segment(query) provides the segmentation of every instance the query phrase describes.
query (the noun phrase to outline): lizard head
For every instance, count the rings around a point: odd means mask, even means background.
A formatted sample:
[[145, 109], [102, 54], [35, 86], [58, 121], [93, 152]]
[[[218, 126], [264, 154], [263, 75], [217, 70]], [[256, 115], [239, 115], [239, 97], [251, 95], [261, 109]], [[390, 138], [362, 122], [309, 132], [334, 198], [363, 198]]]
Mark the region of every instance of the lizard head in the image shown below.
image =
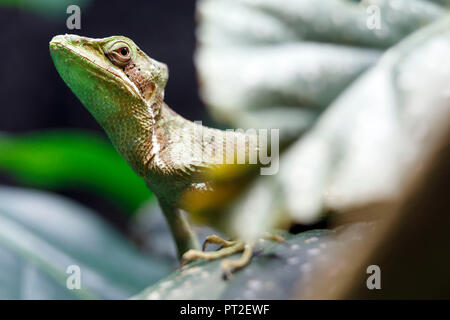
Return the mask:
[[168, 69], [166, 65], [149, 57], [130, 39], [120, 36], [116, 36], [100, 39], [96, 39], [71, 35], [57, 35], [50, 41], [50, 52], [57, 70], [60, 75], [69, 87], [103, 127], [112, 125], [118, 121], [134, 121], [137, 117], [141, 121], [149, 120], [158, 110], [153, 109], [158, 107], [164, 96], [164, 90], [168, 77]]

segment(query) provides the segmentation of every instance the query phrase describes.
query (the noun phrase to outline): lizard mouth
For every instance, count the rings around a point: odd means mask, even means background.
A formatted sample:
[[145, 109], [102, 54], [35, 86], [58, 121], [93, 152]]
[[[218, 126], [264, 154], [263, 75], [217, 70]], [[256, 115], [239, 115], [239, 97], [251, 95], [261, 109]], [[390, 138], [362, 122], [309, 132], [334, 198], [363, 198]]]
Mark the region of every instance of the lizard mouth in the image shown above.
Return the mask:
[[51, 56], [55, 60], [57, 60], [56, 56], [62, 51], [66, 52], [63, 63], [67, 64], [70, 68], [69, 64], [73, 63], [86, 64], [92, 72], [98, 73], [99, 77], [105, 77], [110, 78], [119, 85], [123, 85], [134, 94], [142, 98], [136, 85], [129, 80], [122, 71], [111, 63], [104, 55], [99, 43], [103, 39], [94, 39], [67, 34], [53, 37], [49, 44]]

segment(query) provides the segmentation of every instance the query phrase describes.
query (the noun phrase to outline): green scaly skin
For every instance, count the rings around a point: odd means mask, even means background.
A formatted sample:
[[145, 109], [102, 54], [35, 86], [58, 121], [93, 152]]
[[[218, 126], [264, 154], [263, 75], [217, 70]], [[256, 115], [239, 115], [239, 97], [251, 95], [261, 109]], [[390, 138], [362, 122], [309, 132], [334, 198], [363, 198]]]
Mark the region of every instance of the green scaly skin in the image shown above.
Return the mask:
[[[60, 35], [53, 38], [50, 43], [50, 52], [57, 70], [65, 82], [104, 129], [115, 147], [127, 161], [137, 174], [144, 178], [148, 186], [156, 196], [168, 222], [180, 257], [190, 249], [198, 248], [196, 237], [185, 218], [179, 210], [181, 196], [187, 189], [202, 192], [209, 188], [207, 171], [222, 163], [216, 159], [210, 146], [224, 148], [224, 145], [217, 146], [217, 136], [226, 137], [224, 131], [204, 127], [187, 120], [177, 114], [164, 103], [164, 90], [168, 77], [168, 69], [166, 65], [148, 57], [133, 41], [125, 37], [117, 36], [100, 39], [95, 39], [71, 35]], [[227, 149], [223, 152], [230, 152], [234, 155], [238, 147], [236, 143], [231, 150]], [[257, 148], [247, 141], [245, 145], [247, 157], [250, 146]], [[203, 138], [199, 139], [195, 132], [201, 128]], [[240, 133], [233, 133], [235, 138]]]

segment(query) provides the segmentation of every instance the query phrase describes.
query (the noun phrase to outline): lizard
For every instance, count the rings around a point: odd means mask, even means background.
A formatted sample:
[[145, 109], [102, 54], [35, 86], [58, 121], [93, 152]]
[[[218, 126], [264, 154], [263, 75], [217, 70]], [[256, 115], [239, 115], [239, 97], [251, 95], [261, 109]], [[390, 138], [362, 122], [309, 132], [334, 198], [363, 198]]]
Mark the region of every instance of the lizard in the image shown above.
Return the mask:
[[[262, 147], [255, 136], [244, 133], [226, 131], [207, 127], [184, 118], [171, 109], [164, 101], [164, 93], [169, 74], [167, 65], [149, 57], [131, 39], [121, 36], [114, 36], [97, 39], [67, 34], [53, 37], [49, 44], [51, 56], [57, 71], [67, 85], [103, 128], [114, 146], [138, 175], [144, 179], [148, 187], [155, 195], [165, 217], [176, 245], [178, 255], [182, 265], [197, 259], [212, 260], [226, 257], [235, 253], [242, 252], [241, 258], [235, 260], [223, 259], [221, 265], [225, 275], [231, 275], [231, 271], [237, 270], [248, 264], [252, 256], [253, 244], [237, 240], [229, 241], [215, 235], [208, 236], [200, 250], [194, 233], [187, 218], [180, 209], [185, 209], [184, 194], [200, 195], [200, 203], [204, 194], [220, 191], [220, 183], [214, 183], [214, 172], [221, 172], [218, 168], [223, 167], [226, 156], [234, 160], [242, 150], [246, 161]], [[223, 246], [219, 250], [206, 252], [205, 248], [210, 242]], [[214, 227], [220, 230], [222, 215], [213, 215]], [[268, 235], [269, 239], [279, 241], [284, 239], [275, 235]], [[232, 140], [231, 148], [227, 147], [223, 142]], [[260, 165], [258, 160], [253, 159], [253, 164]], [[223, 205], [224, 201], [219, 201], [215, 206]], [[229, 199], [225, 195], [225, 202]]]

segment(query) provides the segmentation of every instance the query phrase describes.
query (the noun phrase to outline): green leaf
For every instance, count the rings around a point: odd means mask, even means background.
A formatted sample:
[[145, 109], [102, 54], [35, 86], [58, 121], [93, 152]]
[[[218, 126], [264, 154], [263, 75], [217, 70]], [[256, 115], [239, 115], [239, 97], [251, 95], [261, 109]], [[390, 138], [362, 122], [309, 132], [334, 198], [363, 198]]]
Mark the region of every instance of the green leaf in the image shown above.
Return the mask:
[[150, 198], [151, 194], [143, 180], [135, 174], [125, 161], [114, 149], [111, 144], [94, 134], [78, 131], [49, 131], [13, 137], [14, 136], [0, 135], [0, 170], [9, 173], [21, 183], [30, 186], [52, 189], [79, 188], [105, 197], [120, 206], [130, 214], [134, 213], [139, 206]]
[[[197, 30], [199, 44], [196, 54], [196, 64], [201, 84], [201, 96], [217, 120], [241, 128], [279, 128], [282, 141], [292, 141], [313, 126], [322, 112], [362, 73], [377, 62], [383, 51], [400, 41], [406, 36], [445, 15], [447, 9], [438, 4], [421, 0], [371, 1], [325, 0], [234, 0], [200, 0], [198, 7], [199, 24]], [[374, 14], [368, 6], [379, 9], [381, 29], [367, 27], [369, 18]], [[438, 1], [443, 4], [449, 1]]]
[[[132, 298], [137, 299], [280, 299], [286, 299], [291, 298], [298, 285], [306, 288], [315, 264], [320, 262], [331, 254], [330, 250], [326, 250], [332, 242], [334, 232], [326, 230], [314, 230], [295, 235], [284, 234], [287, 243], [281, 244], [265, 241], [259, 245], [257, 251], [250, 264], [243, 269], [234, 273], [230, 280], [224, 280], [220, 265], [220, 260], [205, 262], [194, 262], [162, 280]], [[236, 259], [239, 255], [233, 255], [230, 259]]]
[[[147, 257], [140, 253], [124, 238], [109, 226], [99, 219], [90, 210], [62, 197], [43, 192], [14, 188], [0, 187], [0, 299], [52, 299], [95, 298], [116, 299], [127, 298], [167, 274], [171, 264], [161, 257]], [[65, 282], [69, 276], [66, 272], [69, 265], [79, 266], [81, 271], [81, 290], [68, 290]]]
[[370, 203], [380, 203], [394, 199], [405, 186], [412, 173], [419, 169], [432, 151], [431, 147], [438, 141], [448, 127], [450, 108], [448, 85], [450, 81], [450, 73], [443, 71], [450, 69], [450, 64], [446, 58], [450, 53], [450, 15], [417, 31], [386, 52], [378, 63], [341, 94], [321, 116], [313, 128], [287, 150], [282, 156], [280, 162], [280, 171], [277, 177], [279, 185], [283, 190], [283, 212], [289, 212], [295, 220], [300, 221], [316, 218], [326, 209], [336, 212], [345, 212], [352, 208], [360, 208]]
[[[269, 177], [258, 176], [250, 192], [242, 193], [236, 202], [241, 205], [225, 216], [247, 222], [230, 224], [236, 227], [232, 234], [249, 235], [249, 225], [256, 235], [267, 228], [269, 218], [277, 222], [276, 215], [305, 225], [316, 222], [327, 212], [340, 212], [393, 199], [403, 187], [411, 173], [418, 168], [448, 119], [448, 71], [449, 40], [449, 1], [395, 0], [352, 1], [344, 0], [234, 0], [200, 0], [199, 5], [198, 48], [196, 54], [196, 63], [201, 83], [202, 98], [218, 119], [240, 128], [279, 128], [281, 146], [291, 145], [281, 150], [278, 173]], [[370, 19], [379, 8], [380, 28], [369, 27]]]

